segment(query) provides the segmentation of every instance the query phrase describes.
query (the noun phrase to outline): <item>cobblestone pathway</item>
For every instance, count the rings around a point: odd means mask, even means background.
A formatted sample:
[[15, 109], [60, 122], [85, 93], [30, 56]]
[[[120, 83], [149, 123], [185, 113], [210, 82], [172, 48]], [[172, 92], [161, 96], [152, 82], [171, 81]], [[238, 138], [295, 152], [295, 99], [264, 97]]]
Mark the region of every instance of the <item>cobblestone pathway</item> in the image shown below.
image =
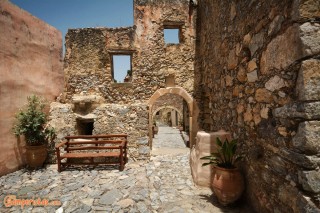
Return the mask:
[[[247, 213], [248, 211], [243, 208], [238, 207], [222, 208], [211, 196], [211, 191], [207, 189], [194, 187], [192, 180], [189, 165], [189, 149], [182, 149], [185, 151], [172, 152], [165, 154], [158, 155], [153, 153], [149, 162], [129, 162], [123, 172], [119, 172], [116, 168], [100, 167], [92, 168], [88, 167], [80, 169], [70, 169], [58, 174], [56, 165], [48, 165], [45, 169], [29, 172], [23, 169], [5, 176], [0, 177], [0, 212], [85, 212], [194, 212], [231, 213], [240, 212]], [[32, 199], [45, 198], [51, 201], [58, 200], [62, 205], [60, 206], [49, 206], [45, 207], [29, 206], [22, 208], [19, 206], [5, 207], [9, 202], [3, 202], [8, 195], [15, 195], [19, 198]]]
[[159, 130], [158, 134], [155, 135], [153, 141], [153, 148], [177, 148], [188, 149], [185, 144], [180, 134], [180, 132], [178, 129], [166, 126], [160, 125], [159, 126]]

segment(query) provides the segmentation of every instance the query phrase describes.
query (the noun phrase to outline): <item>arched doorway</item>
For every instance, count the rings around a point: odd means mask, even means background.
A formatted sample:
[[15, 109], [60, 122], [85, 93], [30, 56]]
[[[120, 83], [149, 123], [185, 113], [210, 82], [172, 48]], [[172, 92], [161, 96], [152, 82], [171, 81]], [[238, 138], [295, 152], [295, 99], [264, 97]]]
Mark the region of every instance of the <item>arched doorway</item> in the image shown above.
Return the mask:
[[152, 142], [153, 138], [152, 136], [153, 114], [152, 110], [153, 106], [157, 99], [166, 94], [173, 94], [181, 96], [187, 104], [189, 113], [189, 127], [190, 133], [189, 131], [190, 148], [192, 147], [195, 142], [195, 137], [198, 130], [197, 117], [198, 119], [199, 110], [197, 105], [195, 101], [192, 97], [186, 90], [181, 87], [168, 87], [166, 88], [162, 88], [156, 91], [151, 97], [148, 101], [149, 111], [149, 135], [150, 147], [152, 150]]

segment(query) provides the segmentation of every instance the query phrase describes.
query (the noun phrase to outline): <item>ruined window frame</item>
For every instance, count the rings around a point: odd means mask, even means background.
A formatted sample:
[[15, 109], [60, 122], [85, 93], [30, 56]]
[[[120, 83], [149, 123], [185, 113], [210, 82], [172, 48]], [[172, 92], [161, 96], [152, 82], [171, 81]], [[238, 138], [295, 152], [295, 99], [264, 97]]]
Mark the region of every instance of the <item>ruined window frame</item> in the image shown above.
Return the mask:
[[[183, 43], [184, 42], [184, 38], [182, 29], [184, 25], [184, 22], [177, 22], [169, 21], [165, 21], [163, 24], [163, 38], [166, 46], [167, 45], [179, 45]], [[166, 43], [164, 37], [165, 33], [165, 29], [177, 29], [178, 31], [178, 35], [179, 43]]]
[[[112, 80], [114, 84], [131, 84], [133, 81], [133, 77], [132, 79], [133, 74], [133, 70], [132, 66], [133, 62], [133, 55], [134, 51], [132, 50], [109, 50], [108, 53], [109, 51], [111, 66], [111, 74]], [[131, 80], [127, 82], [120, 82], [116, 82], [116, 79], [114, 77], [114, 64], [113, 57], [118, 55], [119, 56], [129, 56], [130, 58], [130, 64], [131, 76]], [[124, 81], [124, 79], [122, 80]]]

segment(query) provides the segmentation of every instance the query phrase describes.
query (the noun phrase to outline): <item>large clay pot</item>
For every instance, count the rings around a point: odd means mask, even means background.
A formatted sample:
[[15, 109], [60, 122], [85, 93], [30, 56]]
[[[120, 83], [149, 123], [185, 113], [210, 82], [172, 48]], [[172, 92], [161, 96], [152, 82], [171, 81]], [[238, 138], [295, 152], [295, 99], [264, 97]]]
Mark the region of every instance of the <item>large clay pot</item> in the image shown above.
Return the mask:
[[214, 167], [213, 169], [213, 173], [212, 188], [219, 201], [222, 205], [226, 205], [230, 204], [234, 202], [241, 197], [242, 194], [244, 190], [244, 180], [242, 175], [238, 169], [227, 169], [219, 167]]
[[42, 167], [43, 164], [46, 159], [47, 155], [47, 149], [46, 145], [41, 145], [37, 146], [26, 146], [26, 161], [28, 166], [32, 168], [35, 168]]

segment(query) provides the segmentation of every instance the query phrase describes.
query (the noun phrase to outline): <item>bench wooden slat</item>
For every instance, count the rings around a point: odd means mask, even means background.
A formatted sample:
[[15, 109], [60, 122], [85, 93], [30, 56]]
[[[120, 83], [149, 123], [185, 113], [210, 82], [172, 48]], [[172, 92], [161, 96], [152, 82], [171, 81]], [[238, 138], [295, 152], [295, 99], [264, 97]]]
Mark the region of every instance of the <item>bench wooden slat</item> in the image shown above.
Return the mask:
[[120, 156], [120, 152], [104, 152], [102, 153], [65, 153], [61, 155], [61, 158], [82, 158], [99, 157], [118, 157]]
[[69, 141], [68, 144], [70, 145], [91, 144], [111, 144], [109, 143], [115, 144], [124, 142], [124, 140], [99, 140], [95, 141]]
[[92, 139], [97, 138], [105, 138], [120, 137], [127, 137], [127, 134], [110, 134], [106, 135], [85, 135], [69, 136], [64, 137], [67, 139], [83, 139], [94, 138]]
[[69, 147], [64, 149], [67, 151], [83, 150], [102, 150], [115, 149], [119, 149], [122, 147], [116, 146], [87, 146], [83, 147], [82, 145], [82, 147], [78, 146], [79, 147]]

